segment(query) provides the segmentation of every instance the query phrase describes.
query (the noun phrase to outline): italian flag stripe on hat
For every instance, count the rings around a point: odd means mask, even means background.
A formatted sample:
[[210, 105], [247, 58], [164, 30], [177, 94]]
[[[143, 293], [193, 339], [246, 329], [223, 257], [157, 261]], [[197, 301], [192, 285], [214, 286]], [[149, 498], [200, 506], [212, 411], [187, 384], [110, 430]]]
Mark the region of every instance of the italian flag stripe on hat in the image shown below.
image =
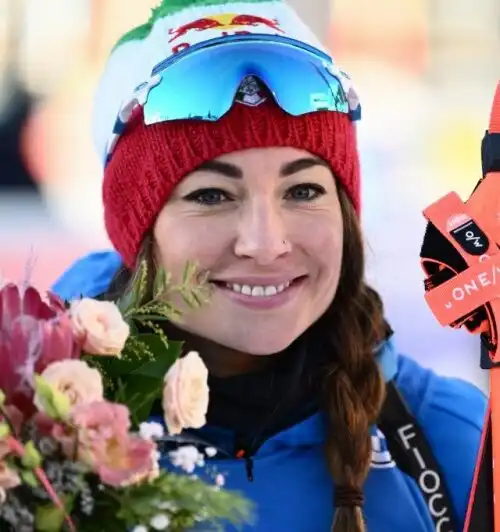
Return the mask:
[[289, 5], [279, 0], [249, 0], [245, 2], [223, 2], [216, 0], [164, 0], [159, 6], [153, 9], [149, 20], [128, 32], [120, 39], [112, 51], [100, 80], [95, 97], [93, 120], [93, 137], [99, 156], [103, 154], [122, 101], [129, 97], [137, 86], [148, 79], [154, 66], [166, 58], [202, 41], [222, 36], [246, 33], [261, 34], [276, 34], [300, 40], [324, 51], [324, 47], [312, 32]]

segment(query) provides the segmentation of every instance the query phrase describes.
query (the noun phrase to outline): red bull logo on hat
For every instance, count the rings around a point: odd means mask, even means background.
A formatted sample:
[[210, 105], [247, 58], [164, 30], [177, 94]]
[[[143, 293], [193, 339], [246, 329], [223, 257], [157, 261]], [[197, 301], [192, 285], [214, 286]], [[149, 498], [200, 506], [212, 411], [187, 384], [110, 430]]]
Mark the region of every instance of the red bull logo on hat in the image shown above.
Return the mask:
[[[217, 30], [218, 36], [262, 32], [266, 33], [275, 32], [283, 34], [284, 32], [277, 19], [269, 19], [258, 15], [227, 13], [222, 14], [216, 14], [193, 20], [184, 24], [168, 30], [169, 38], [169, 43], [176, 43], [173, 50], [174, 53], [191, 46], [194, 42], [185, 42], [181, 43], [181, 40], [198, 42], [204, 40], [205, 36], [196, 38], [192, 33], [195, 32], [206, 32], [209, 30]], [[207, 35], [206, 38], [213, 37]]]

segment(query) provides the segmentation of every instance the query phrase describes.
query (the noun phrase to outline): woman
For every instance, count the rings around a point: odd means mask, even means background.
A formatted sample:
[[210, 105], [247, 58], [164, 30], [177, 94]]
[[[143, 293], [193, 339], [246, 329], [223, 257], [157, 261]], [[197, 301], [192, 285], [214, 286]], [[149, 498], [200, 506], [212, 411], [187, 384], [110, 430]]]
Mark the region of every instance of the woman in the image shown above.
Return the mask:
[[[98, 144], [106, 156], [103, 186], [105, 225], [116, 252], [93, 254], [77, 262], [54, 286], [63, 298], [110, 296], [124, 291], [138, 264], [145, 259], [151, 272], [159, 265], [179, 280], [188, 261], [196, 261], [212, 292], [210, 303], [196, 310], [185, 308], [182, 324], [167, 326], [167, 333], [200, 352], [210, 372], [211, 396], [207, 426], [189, 436], [223, 450], [214, 462], [227, 476], [227, 487], [241, 490], [256, 503], [255, 531], [319, 532], [462, 531], [485, 408], [485, 397], [469, 383], [438, 376], [396, 352], [378, 295], [365, 284], [363, 248], [358, 219], [360, 178], [354, 122], [360, 110], [348, 78], [325, 60], [319, 44], [289, 7], [279, 2], [220, 3], [215, 0], [183, 6], [163, 4], [153, 12], [150, 22], [125, 35], [111, 56], [99, 90], [95, 131]], [[388, 451], [386, 440], [391, 438], [377, 427], [389, 403], [401, 405], [400, 392], [412, 423], [399, 429], [404, 452], [420, 456], [420, 470], [415, 475]], [[140, 89], [112, 128], [118, 97], [143, 82]], [[421, 427], [437, 467], [431, 466], [415, 443], [416, 425]], [[152, 68], [163, 59], [168, 45], [171, 55], [149, 75]], [[325, 82], [332, 92], [325, 98]]]

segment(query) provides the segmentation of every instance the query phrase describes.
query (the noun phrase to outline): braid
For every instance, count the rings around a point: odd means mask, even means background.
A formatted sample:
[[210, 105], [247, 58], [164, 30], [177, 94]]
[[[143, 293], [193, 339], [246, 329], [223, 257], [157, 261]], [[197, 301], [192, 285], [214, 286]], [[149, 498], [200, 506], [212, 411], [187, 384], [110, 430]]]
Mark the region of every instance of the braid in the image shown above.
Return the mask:
[[[341, 489], [361, 492], [371, 463], [371, 445], [370, 428], [376, 421], [384, 399], [385, 385], [373, 355], [376, 344], [384, 337], [385, 327], [382, 304], [378, 295], [363, 283], [364, 267], [363, 247], [357, 219], [345, 195], [340, 191], [341, 204], [344, 216], [344, 236], [343, 265], [337, 293], [330, 308], [320, 321], [323, 331], [328, 331], [335, 358], [326, 369], [324, 384], [324, 404], [330, 423], [326, 446], [327, 461], [336, 485]], [[332, 532], [365, 532], [365, 527], [361, 507], [357, 505], [337, 507], [332, 524]]]

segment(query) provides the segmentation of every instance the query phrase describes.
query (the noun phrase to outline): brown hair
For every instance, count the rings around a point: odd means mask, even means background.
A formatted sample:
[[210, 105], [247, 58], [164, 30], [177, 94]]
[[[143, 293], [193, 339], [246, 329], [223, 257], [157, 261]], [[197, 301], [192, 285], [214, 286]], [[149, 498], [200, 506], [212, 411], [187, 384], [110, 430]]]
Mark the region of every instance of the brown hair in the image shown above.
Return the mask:
[[[328, 310], [311, 328], [309, 337], [315, 347], [321, 345], [326, 353], [326, 365], [324, 373], [323, 404], [330, 423], [326, 446], [326, 454], [328, 465], [336, 485], [346, 490], [361, 491], [370, 467], [371, 457], [371, 442], [370, 427], [375, 423], [380, 411], [385, 394], [385, 385], [373, 354], [376, 346], [386, 335], [387, 326], [384, 320], [382, 303], [378, 294], [364, 283], [364, 271], [365, 265], [362, 236], [356, 213], [346, 193], [340, 188], [339, 195], [344, 224], [344, 238], [342, 266], [338, 288], [334, 299]], [[364, 532], [365, 528], [361, 506], [337, 506], [332, 525], [332, 532]], [[123, 270], [116, 277], [105, 297], [113, 300], [134, 284], [134, 274]], [[137, 264], [146, 259], [148, 266], [148, 280], [151, 294], [153, 275], [155, 271], [152, 239], [149, 235], [143, 242]]]
[[[340, 189], [339, 194], [344, 223], [344, 240], [342, 266], [339, 284], [334, 300], [329, 308], [315, 326], [322, 339], [327, 339], [333, 354], [326, 369], [324, 380], [324, 406], [329, 418], [329, 432], [326, 445], [326, 456], [331, 473], [337, 486], [361, 491], [371, 463], [371, 442], [370, 427], [375, 423], [380, 412], [385, 395], [385, 384], [373, 354], [377, 344], [385, 338], [387, 327], [384, 319], [382, 302], [378, 294], [364, 283], [365, 264], [362, 238], [357, 216], [345, 193]], [[361, 507], [357, 506], [337, 506], [332, 526], [332, 532], [364, 532], [365, 528]]]

